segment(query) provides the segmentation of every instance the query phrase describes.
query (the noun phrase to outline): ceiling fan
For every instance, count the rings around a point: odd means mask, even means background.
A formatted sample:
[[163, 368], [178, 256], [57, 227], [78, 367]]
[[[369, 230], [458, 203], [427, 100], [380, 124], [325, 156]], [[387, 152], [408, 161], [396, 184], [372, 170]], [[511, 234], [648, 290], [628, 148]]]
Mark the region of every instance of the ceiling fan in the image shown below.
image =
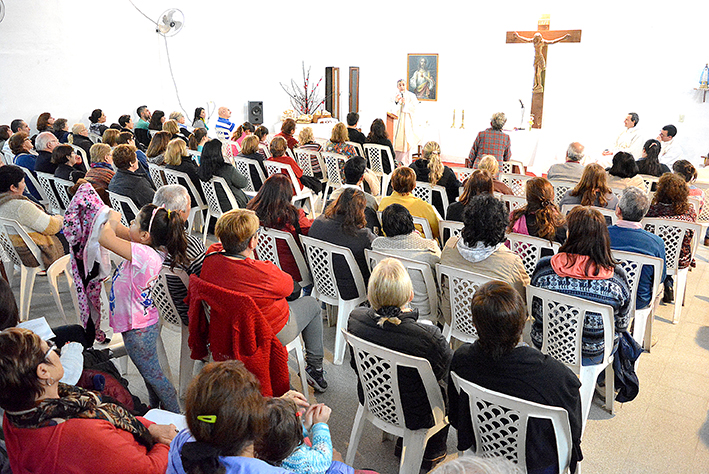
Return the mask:
[[184, 15], [181, 10], [174, 8], [173, 9], [169, 9], [162, 13], [156, 23], [156, 32], [166, 37], [170, 37], [176, 35], [184, 27]]

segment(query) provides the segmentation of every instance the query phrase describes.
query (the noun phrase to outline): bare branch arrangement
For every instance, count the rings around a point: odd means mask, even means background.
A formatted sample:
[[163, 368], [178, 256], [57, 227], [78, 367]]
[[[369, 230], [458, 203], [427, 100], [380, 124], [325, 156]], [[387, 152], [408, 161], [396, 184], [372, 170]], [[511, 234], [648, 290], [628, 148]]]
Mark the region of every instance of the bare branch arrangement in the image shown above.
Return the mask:
[[325, 97], [320, 98], [318, 92], [318, 88], [322, 81], [322, 76], [318, 81], [313, 88], [310, 79], [310, 66], [306, 72], [303, 61], [302, 65], [303, 83], [302, 87], [297, 84], [295, 80], [291, 79], [291, 90], [282, 83], [279, 83], [285, 92], [289, 95], [291, 104], [296, 111], [301, 114], [306, 114], [310, 115], [316, 112], [325, 102]]

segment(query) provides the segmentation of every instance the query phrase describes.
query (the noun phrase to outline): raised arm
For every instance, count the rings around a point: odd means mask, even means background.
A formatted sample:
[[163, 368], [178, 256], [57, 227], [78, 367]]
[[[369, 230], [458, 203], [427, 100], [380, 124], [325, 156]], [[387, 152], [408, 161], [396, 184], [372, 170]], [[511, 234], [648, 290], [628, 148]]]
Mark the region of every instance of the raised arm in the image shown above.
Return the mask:
[[99, 238], [100, 245], [122, 257], [130, 261], [132, 257], [131, 245], [130, 241], [120, 237], [116, 234], [123, 234], [125, 227], [120, 224], [121, 215], [117, 212], [112, 210], [111, 209], [109, 219], [103, 226]]
[[570, 37], [570, 34], [565, 34], [565, 35], [561, 37], [554, 40], [545, 40], [543, 41], [547, 44], [554, 44], [559, 42], [567, 38], [568, 37]]
[[530, 38], [519, 35], [517, 32], [513, 32], [514, 36], [523, 41], [528, 42], [532, 42], [534, 38]]

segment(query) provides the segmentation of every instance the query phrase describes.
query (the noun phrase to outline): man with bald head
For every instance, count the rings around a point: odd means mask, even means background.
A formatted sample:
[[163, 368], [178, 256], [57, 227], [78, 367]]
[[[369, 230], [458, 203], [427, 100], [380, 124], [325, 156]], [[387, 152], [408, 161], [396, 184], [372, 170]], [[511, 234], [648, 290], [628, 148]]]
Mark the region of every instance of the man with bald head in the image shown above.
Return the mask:
[[90, 156], [90, 149], [93, 144], [89, 137], [89, 133], [87, 127], [82, 123], [77, 123], [72, 126], [72, 139], [71, 143], [81, 148], [85, 151], [87, 157]]
[[551, 166], [547, 174], [547, 179], [552, 180], [564, 180], [579, 181], [583, 173], [584, 166], [581, 163], [584, 156], [584, 146], [578, 142], [574, 142], [569, 145], [566, 154], [566, 162], [562, 164], [555, 164]]
[[215, 126], [215, 130], [219, 139], [224, 140], [228, 140], [235, 128], [235, 124], [229, 120], [232, 113], [230, 109], [226, 107], [219, 107], [218, 112], [219, 117]]

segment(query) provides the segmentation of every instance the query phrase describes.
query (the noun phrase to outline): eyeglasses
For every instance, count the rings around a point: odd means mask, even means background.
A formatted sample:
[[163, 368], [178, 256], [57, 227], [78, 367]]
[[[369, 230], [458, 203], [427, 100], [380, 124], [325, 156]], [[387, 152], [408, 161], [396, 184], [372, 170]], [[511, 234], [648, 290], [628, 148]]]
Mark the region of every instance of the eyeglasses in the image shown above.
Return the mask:
[[50, 355], [52, 351], [57, 350], [57, 346], [53, 341], [49, 346], [49, 347], [45, 354], [44, 355], [43, 359], [46, 360], [48, 360]]

